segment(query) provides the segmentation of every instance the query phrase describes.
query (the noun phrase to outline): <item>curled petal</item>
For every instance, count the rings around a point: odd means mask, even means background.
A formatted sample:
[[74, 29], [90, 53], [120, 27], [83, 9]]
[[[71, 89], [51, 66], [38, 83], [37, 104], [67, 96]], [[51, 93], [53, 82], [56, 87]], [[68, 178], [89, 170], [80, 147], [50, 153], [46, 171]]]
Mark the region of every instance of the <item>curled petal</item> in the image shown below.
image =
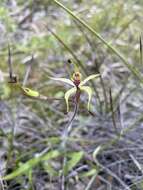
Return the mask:
[[100, 76], [100, 74], [94, 74], [87, 77], [87, 78], [82, 81], [81, 82], [79, 86], [81, 86], [85, 84], [90, 80], [96, 78]]
[[75, 86], [72, 80], [65, 78], [59, 78], [49, 77], [50, 79], [62, 82], [66, 83], [72, 86]]
[[36, 97], [34, 98], [39, 97], [40, 93], [39, 95], [39, 92], [32, 90], [26, 87], [21, 87], [21, 88], [23, 92], [26, 96], [33, 97], [33, 98]]
[[65, 99], [67, 107], [67, 113], [69, 110], [69, 102], [68, 101], [70, 96], [74, 94], [75, 92], [76, 94], [76, 89], [77, 91], [76, 87], [74, 87], [72, 88], [65, 93]]
[[92, 95], [92, 89], [90, 87], [86, 86], [80, 86], [80, 90], [83, 91], [85, 91], [88, 95], [88, 103], [87, 108], [89, 112], [90, 110], [90, 103]]

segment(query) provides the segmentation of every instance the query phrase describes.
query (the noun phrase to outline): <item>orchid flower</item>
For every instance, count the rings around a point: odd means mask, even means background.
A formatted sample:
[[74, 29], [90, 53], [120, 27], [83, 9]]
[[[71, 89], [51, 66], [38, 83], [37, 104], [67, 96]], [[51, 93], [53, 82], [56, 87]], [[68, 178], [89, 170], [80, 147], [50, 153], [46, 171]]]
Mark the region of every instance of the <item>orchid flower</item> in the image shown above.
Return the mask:
[[64, 97], [65, 97], [66, 104], [67, 108], [67, 112], [69, 112], [69, 97], [75, 94], [75, 98], [78, 99], [80, 98], [76, 96], [80, 96], [78, 92], [82, 92], [83, 91], [87, 93], [88, 95], [88, 101], [87, 108], [89, 112], [90, 108], [90, 103], [92, 95], [92, 91], [91, 87], [87, 86], [84, 85], [90, 80], [96, 78], [100, 76], [100, 74], [94, 74], [89, 76], [83, 80], [82, 79], [82, 74], [79, 72], [74, 72], [72, 78], [70, 79], [65, 78], [61, 78], [49, 77], [51, 79], [57, 81], [66, 83], [72, 86], [73, 87], [66, 92]]

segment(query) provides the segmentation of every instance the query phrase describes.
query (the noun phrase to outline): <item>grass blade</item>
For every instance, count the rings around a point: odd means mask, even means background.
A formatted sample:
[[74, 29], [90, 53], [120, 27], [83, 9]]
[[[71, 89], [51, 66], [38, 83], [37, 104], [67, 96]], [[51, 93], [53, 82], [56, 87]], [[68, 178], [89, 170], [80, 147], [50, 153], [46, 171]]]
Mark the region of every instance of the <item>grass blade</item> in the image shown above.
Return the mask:
[[143, 52], [142, 45], [142, 39], [140, 35], [140, 63], [142, 66], [143, 63], [143, 59], [142, 61], [143, 54], [142, 56]]

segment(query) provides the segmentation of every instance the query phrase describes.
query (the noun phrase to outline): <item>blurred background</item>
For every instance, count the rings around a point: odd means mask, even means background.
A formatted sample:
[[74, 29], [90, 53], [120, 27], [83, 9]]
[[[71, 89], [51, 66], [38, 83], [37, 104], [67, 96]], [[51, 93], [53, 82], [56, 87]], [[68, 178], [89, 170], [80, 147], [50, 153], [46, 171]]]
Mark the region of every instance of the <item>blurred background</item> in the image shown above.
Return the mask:
[[[143, 117], [143, 101], [142, 92], [143, 94], [142, 82], [139, 78], [143, 79], [142, 46], [143, 14], [143, 0], [92, 0], [88, 1], [84, 0], [60, 0], [60, 2], [94, 30], [107, 42], [110, 44], [111, 48], [108, 47], [85, 26], [79, 22], [77, 18], [74, 18], [53, 0], [31, 0], [27, 1], [21, 0], [0, 0], [0, 37], [0, 181], [1, 189], [14, 190], [65, 190], [111, 190], [139, 190], [143, 189]], [[91, 114], [87, 109], [87, 95], [83, 92], [80, 99], [79, 109], [72, 123], [72, 129], [67, 137], [66, 146], [62, 151], [62, 137], [65, 131], [69, 121], [74, 111], [74, 104], [70, 100], [70, 112], [66, 114], [66, 105], [64, 99], [64, 94], [69, 88], [69, 86], [49, 79], [48, 76], [57, 77], [71, 78], [74, 71], [74, 66], [68, 61], [69, 59], [78, 66], [84, 78], [92, 74], [100, 72], [101, 77], [95, 79], [88, 83], [88, 86], [92, 87], [93, 93], [91, 104]], [[41, 100], [28, 97], [14, 88], [12, 89], [8, 83], [9, 77], [8, 58], [8, 43], [11, 50], [11, 58], [13, 69], [13, 73], [18, 77], [20, 84], [37, 91], [42, 95], [58, 99], [60, 100]], [[112, 47], [125, 58], [126, 64], [117, 54], [111, 50]], [[64, 168], [63, 160], [66, 156], [66, 172]], [[8, 176], [3, 180], [3, 176]]]

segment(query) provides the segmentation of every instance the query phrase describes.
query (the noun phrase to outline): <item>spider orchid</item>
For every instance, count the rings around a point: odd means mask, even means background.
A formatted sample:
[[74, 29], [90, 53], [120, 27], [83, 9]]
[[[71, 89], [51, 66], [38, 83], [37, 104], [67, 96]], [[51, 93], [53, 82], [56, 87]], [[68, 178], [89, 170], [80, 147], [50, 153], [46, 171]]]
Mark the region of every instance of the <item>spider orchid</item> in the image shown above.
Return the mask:
[[70, 79], [64, 78], [60, 78], [48, 77], [51, 79], [57, 81], [66, 83], [72, 86], [74, 86], [66, 92], [64, 97], [65, 97], [66, 104], [67, 108], [67, 114], [69, 111], [69, 97], [75, 94], [75, 99], [77, 104], [80, 96], [80, 93], [83, 91], [87, 93], [88, 95], [88, 101], [87, 108], [89, 112], [90, 110], [90, 103], [92, 95], [92, 91], [91, 87], [87, 86], [83, 86], [90, 80], [96, 78], [100, 76], [100, 74], [94, 74], [89, 76], [83, 80], [82, 79], [82, 74], [79, 72], [74, 72], [72, 78]]

